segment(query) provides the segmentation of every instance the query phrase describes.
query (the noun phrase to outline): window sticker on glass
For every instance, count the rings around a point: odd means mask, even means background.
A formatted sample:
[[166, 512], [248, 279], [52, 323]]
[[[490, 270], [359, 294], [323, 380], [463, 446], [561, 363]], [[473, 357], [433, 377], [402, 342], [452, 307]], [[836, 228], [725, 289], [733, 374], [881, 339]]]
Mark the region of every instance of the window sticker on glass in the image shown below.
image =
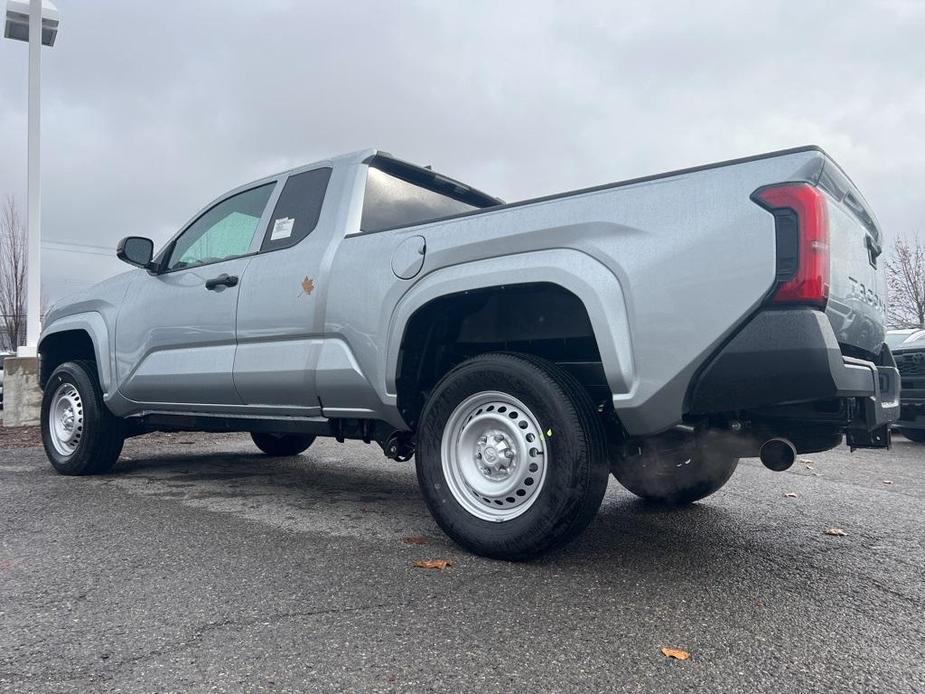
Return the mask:
[[270, 240], [273, 241], [280, 239], [291, 237], [295, 219], [287, 217], [284, 218], [276, 219], [272, 230]]

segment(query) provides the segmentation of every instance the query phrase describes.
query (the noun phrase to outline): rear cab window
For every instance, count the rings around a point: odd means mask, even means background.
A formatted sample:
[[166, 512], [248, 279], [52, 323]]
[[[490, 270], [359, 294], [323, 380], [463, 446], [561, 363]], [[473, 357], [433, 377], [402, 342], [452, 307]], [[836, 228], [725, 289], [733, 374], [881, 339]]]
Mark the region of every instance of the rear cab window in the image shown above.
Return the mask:
[[379, 154], [368, 161], [369, 165], [360, 228], [360, 232], [374, 232], [399, 227], [411, 226], [502, 204], [500, 200], [430, 170], [411, 165]]
[[307, 171], [289, 176], [277, 201], [267, 227], [260, 250], [262, 253], [296, 245], [313, 231], [318, 223], [332, 169], [327, 167]]

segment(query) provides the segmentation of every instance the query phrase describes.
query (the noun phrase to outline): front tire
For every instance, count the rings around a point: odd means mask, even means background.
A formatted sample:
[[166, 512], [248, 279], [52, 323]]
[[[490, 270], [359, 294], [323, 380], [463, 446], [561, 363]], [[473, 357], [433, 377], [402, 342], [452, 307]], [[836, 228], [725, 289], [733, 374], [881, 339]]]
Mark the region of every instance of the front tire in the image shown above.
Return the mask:
[[447, 374], [434, 389], [422, 412], [417, 444], [416, 463], [420, 487], [430, 511], [443, 531], [461, 546], [479, 555], [509, 560], [528, 560], [564, 544], [584, 530], [599, 509], [608, 481], [604, 432], [587, 391], [569, 374], [551, 362], [526, 355], [486, 354], [466, 361]]
[[53, 372], [44, 388], [41, 413], [41, 428], [43, 444], [47, 457], [57, 472], [67, 475], [103, 474], [109, 472], [117, 461], [123, 447], [125, 435], [122, 421], [113, 415], [104, 404], [95, 363], [91, 361], [75, 361], [62, 364]]
[[259, 449], [267, 455], [274, 457], [286, 457], [298, 455], [310, 447], [315, 440], [315, 436], [298, 434], [286, 434], [258, 433], [251, 433], [252, 439]]
[[635, 455], [618, 455], [611, 462], [611, 470], [616, 479], [629, 491], [647, 501], [664, 506], [679, 506], [689, 504], [713, 494], [726, 484], [736, 469], [739, 459], [724, 451], [721, 444], [714, 442], [693, 442], [683, 437], [669, 437], [665, 439], [646, 440]]

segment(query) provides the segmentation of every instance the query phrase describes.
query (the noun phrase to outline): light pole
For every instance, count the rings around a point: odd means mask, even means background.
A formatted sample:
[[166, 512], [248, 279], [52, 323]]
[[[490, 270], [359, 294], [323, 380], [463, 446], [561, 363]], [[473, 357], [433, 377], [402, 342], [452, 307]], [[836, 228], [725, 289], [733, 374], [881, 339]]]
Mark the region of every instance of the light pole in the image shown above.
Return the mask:
[[28, 161], [27, 218], [28, 223], [26, 341], [18, 350], [19, 356], [36, 356], [38, 339], [40, 332], [41, 296], [41, 209], [40, 176], [40, 86], [41, 45], [53, 46], [57, 35], [59, 21], [58, 8], [49, 0], [9, 0], [7, 6], [4, 37], [29, 42], [28, 108]]

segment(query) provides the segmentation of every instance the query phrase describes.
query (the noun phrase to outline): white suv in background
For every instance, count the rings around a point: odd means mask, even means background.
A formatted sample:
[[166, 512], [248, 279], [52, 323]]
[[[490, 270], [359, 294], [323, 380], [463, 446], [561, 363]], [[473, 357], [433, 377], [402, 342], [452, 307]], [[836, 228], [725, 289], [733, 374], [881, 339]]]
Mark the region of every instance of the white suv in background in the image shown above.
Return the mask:
[[925, 335], [925, 329], [917, 328], [906, 328], [904, 329], [894, 329], [887, 331], [885, 339], [886, 344], [892, 349], [894, 349], [905, 343], [913, 342], [922, 339]]

